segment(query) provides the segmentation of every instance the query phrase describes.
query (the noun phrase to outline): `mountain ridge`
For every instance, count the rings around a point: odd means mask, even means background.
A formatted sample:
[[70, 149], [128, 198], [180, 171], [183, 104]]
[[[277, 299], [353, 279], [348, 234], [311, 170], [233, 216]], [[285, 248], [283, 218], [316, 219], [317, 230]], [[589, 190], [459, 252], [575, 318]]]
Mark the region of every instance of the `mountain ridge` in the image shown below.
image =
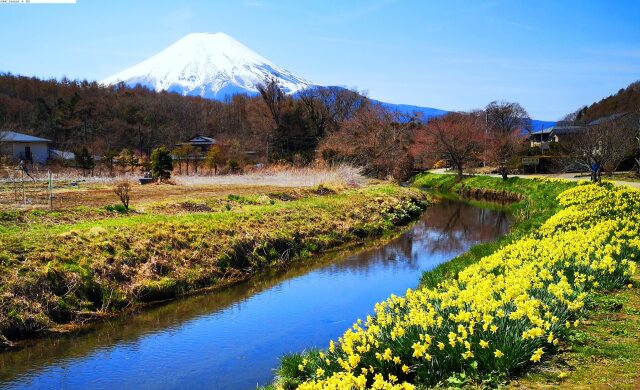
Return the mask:
[[140, 85], [156, 91], [164, 90], [187, 96], [198, 96], [219, 100], [237, 93], [258, 94], [257, 85], [267, 78], [273, 77], [277, 79], [286, 93], [294, 93], [313, 84], [268, 60], [225, 33], [192, 33], [187, 35], [155, 55], [127, 69], [101, 81], [102, 84], [111, 85], [123, 82], [128, 86]]
[[[319, 86], [275, 64], [225, 33], [190, 33], [155, 55], [100, 82], [109, 86], [122, 82], [129, 87], [142, 86], [155, 91], [165, 91], [177, 93], [186, 96], [198, 96], [219, 101], [236, 94], [243, 93], [254, 96], [258, 94], [258, 85], [268, 78], [276, 78], [285, 93], [293, 95], [304, 89]], [[436, 108], [404, 104], [390, 103], [372, 99], [387, 108], [408, 114], [421, 113], [424, 119], [445, 115], [449, 111]], [[556, 122], [532, 120], [534, 131], [552, 126]]]

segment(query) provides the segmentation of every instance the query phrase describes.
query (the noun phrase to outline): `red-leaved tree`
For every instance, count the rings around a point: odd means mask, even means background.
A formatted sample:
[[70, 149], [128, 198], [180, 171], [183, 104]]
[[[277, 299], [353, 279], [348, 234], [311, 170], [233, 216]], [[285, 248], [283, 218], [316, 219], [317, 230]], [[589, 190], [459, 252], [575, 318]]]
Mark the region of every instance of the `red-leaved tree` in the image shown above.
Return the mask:
[[465, 167], [474, 162], [479, 161], [484, 145], [484, 115], [478, 112], [466, 113], [453, 112], [441, 117], [430, 119], [427, 125], [418, 130], [415, 135], [414, 151], [422, 152], [426, 156], [425, 161], [433, 163], [441, 159], [448, 161], [456, 170], [459, 178], [461, 178]]

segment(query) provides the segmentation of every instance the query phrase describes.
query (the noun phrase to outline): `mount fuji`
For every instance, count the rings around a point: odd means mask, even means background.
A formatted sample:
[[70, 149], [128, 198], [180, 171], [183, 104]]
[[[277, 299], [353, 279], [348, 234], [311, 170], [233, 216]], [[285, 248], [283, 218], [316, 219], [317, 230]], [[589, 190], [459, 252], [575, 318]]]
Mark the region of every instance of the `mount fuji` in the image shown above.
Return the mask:
[[[273, 63], [226, 34], [219, 33], [190, 33], [161, 52], [134, 66], [101, 81], [104, 85], [113, 85], [121, 82], [130, 87], [138, 85], [157, 91], [175, 92], [182, 95], [195, 96], [218, 100], [240, 93], [255, 95], [259, 93], [257, 86], [267, 79], [275, 78], [286, 93], [293, 95], [304, 89], [319, 86]], [[421, 113], [424, 119], [445, 115], [448, 111], [433, 108], [380, 102], [384, 107], [410, 114], [417, 112]], [[546, 128], [554, 124], [554, 122], [533, 121], [535, 129]]]
[[223, 33], [191, 33], [159, 53], [132, 67], [101, 81], [102, 84], [111, 85], [122, 82], [131, 87], [140, 85], [156, 91], [164, 90], [180, 94], [221, 100], [228, 96], [239, 93], [258, 94], [257, 86], [268, 78], [276, 78], [286, 93], [293, 94], [314, 84], [274, 64], [231, 37]]

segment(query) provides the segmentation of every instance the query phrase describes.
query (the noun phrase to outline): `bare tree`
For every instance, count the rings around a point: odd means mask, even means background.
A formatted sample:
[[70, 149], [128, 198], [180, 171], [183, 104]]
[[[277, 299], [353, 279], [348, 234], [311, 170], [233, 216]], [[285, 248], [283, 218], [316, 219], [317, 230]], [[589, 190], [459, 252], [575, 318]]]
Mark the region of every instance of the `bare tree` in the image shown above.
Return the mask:
[[584, 111], [588, 108], [587, 106], [583, 106], [575, 111], [564, 116], [561, 120], [556, 123], [558, 124], [573, 124], [577, 122]]
[[602, 170], [607, 168], [614, 172], [619, 164], [633, 152], [634, 144], [634, 134], [629, 128], [619, 121], [611, 121], [600, 122], [599, 124], [585, 127], [584, 132], [574, 137], [569, 145], [573, 159], [577, 163], [591, 171], [591, 181], [600, 181]]
[[276, 127], [280, 127], [282, 122], [282, 108], [285, 98], [284, 92], [279, 84], [277, 79], [272, 78], [264, 81], [264, 83], [257, 86], [258, 90], [269, 110]]
[[519, 153], [523, 146], [523, 132], [531, 132], [531, 120], [527, 112], [520, 104], [513, 102], [497, 102], [495, 101], [488, 104], [485, 110], [485, 115], [487, 130], [487, 148], [488, 156], [493, 164], [497, 165], [498, 171], [504, 180], [506, 180], [509, 172], [510, 163], [513, 157]]
[[479, 160], [483, 150], [484, 130], [484, 116], [481, 112], [465, 113], [453, 112], [441, 117], [431, 119], [426, 126], [415, 132], [415, 146], [425, 151], [431, 157], [426, 160], [433, 162], [442, 159], [449, 161], [456, 169], [458, 178], [462, 178], [464, 169], [468, 164]]
[[130, 181], [124, 180], [116, 183], [113, 189], [114, 192], [118, 197], [125, 209], [128, 210], [129, 206], [130, 197], [131, 185]]
[[283, 119], [283, 115], [285, 100], [285, 96], [284, 92], [279, 84], [277, 79], [271, 78], [272, 79], [265, 80], [264, 83], [257, 86], [259, 92], [271, 115], [273, 122], [273, 127], [267, 138], [267, 161], [270, 157], [270, 149], [277, 140], [282, 129]]
[[371, 105], [360, 111], [352, 118], [344, 122], [340, 129], [324, 138], [319, 148], [322, 158], [330, 163], [343, 162], [363, 167], [366, 174], [382, 178], [392, 177], [397, 180], [404, 180], [410, 175], [413, 167], [413, 158], [409, 152], [412, 135], [412, 131], [417, 124], [401, 114], [387, 109], [379, 104]]
[[357, 111], [363, 109], [369, 102], [367, 97], [354, 90], [351, 90], [339, 87], [313, 87], [301, 91], [298, 95], [308, 116], [309, 120], [314, 126], [317, 137], [323, 137], [325, 134], [337, 131], [341, 123], [353, 117]]

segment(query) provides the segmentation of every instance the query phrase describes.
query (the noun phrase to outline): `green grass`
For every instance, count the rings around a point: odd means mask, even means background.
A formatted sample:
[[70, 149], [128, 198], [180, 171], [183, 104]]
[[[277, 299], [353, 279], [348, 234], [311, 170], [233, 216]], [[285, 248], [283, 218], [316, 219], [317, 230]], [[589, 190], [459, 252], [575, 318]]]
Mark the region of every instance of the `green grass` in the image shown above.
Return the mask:
[[[429, 200], [422, 191], [384, 184], [319, 196], [311, 193], [298, 199], [284, 201], [262, 196], [230, 196], [204, 200], [209, 206], [205, 212], [172, 212], [185, 207], [167, 203], [159, 205], [158, 211], [102, 214], [92, 219], [94, 210], [70, 219], [30, 213], [24, 216], [29, 222], [5, 220], [0, 235], [0, 338], [17, 339], [30, 336], [35, 332], [78, 320], [90, 313], [116, 312], [137, 303], [171, 298], [190, 291], [245, 279], [264, 267], [279, 266], [346, 244], [392, 234], [398, 226], [405, 224], [420, 215]], [[178, 202], [199, 206], [203, 200], [183, 199]]]
[[[424, 273], [420, 282], [422, 286], [434, 287], [443, 280], [456, 277], [459, 272], [484, 257], [493, 253], [500, 248], [530, 233], [540, 226], [551, 216], [560, 210], [556, 198], [558, 194], [576, 185], [576, 182], [560, 181], [546, 181], [517, 178], [510, 178], [505, 181], [500, 178], [485, 176], [469, 176], [460, 181], [453, 175], [424, 173], [416, 176], [412, 182], [414, 187], [427, 188], [447, 198], [464, 199], [460, 194], [465, 193], [469, 190], [476, 190], [480, 197], [484, 194], [492, 195], [506, 193], [509, 198], [523, 197], [523, 200], [499, 206], [511, 213], [514, 224], [509, 234], [494, 242], [480, 244], [473, 247], [467, 252]], [[476, 200], [469, 200], [473, 203], [482, 204]]]

